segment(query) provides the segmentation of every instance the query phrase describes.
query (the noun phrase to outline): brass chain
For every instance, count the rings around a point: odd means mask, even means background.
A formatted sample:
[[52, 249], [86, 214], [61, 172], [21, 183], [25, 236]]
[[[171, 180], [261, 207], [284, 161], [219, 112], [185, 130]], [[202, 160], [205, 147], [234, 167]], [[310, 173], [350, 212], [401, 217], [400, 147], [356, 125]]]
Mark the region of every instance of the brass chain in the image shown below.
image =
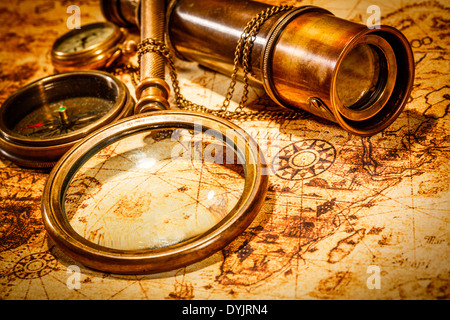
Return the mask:
[[[249, 90], [250, 56], [256, 36], [263, 24], [271, 17], [277, 13], [293, 9], [294, 6], [281, 5], [271, 7], [257, 14], [246, 26], [243, 31], [237, 44], [234, 56], [234, 64], [231, 76], [231, 81], [226, 93], [225, 98], [220, 109], [211, 109], [188, 100], [181, 94], [181, 92], [174, 60], [168, 46], [163, 42], [149, 38], [142, 41], [137, 45], [139, 63], [142, 55], [150, 52], [158, 53], [166, 59], [174, 93], [175, 100], [178, 108], [184, 110], [208, 113], [217, 116], [231, 120], [292, 120], [304, 117], [304, 113], [293, 111], [270, 111], [248, 112], [244, 111], [244, 106], [248, 99]], [[240, 64], [242, 64], [244, 85], [241, 99], [238, 106], [235, 111], [229, 111], [228, 108], [235, 92], [235, 88]], [[124, 67], [132, 72], [131, 77], [134, 84], [139, 77], [139, 68], [134, 68], [130, 66]]]
[[128, 74], [130, 76], [132, 84], [135, 88], [138, 85], [139, 81], [139, 68], [130, 63], [125, 65], [115, 66], [115, 68], [111, 70], [109, 70], [113, 75], [120, 76], [124, 74]]

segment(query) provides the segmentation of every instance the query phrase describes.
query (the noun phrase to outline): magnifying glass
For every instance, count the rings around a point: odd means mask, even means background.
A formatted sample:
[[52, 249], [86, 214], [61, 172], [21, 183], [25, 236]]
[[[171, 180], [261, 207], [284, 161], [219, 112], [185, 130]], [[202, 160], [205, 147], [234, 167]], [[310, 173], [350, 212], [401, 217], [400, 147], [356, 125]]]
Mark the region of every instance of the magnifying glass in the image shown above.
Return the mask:
[[[147, 52], [141, 56], [140, 83], [136, 89], [137, 103], [134, 108], [135, 115], [112, 123], [92, 133], [67, 152], [53, 168], [45, 185], [42, 200], [42, 216], [48, 235], [61, 250], [84, 265], [101, 271], [126, 274], [149, 273], [166, 271], [199, 261], [224, 247], [247, 228], [263, 205], [268, 186], [264, 157], [255, 141], [244, 131], [226, 119], [196, 112], [169, 110], [168, 97], [170, 90], [164, 79], [164, 58], [156, 52]], [[141, 38], [164, 42], [164, 1], [142, 1], [141, 13], [144, 18], [155, 22], [150, 26], [141, 29]]]

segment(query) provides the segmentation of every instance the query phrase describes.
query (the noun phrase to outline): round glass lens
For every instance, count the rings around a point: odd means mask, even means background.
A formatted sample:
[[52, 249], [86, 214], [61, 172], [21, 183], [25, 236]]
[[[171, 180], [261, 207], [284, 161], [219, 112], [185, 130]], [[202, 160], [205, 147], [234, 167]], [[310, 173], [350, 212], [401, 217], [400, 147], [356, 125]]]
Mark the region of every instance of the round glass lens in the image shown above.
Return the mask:
[[364, 44], [359, 44], [349, 52], [344, 58], [339, 69], [336, 80], [336, 87], [338, 96], [343, 106], [352, 109], [363, 109], [369, 107], [368, 103], [376, 90], [380, 75], [380, 63], [378, 54], [374, 48], [370, 45]]
[[93, 153], [72, 177], [66, 188], [63, 210], [73, 229], [86, 240], [104, 247], [123, 250], [141, 250], [163, 248], [182, 242], [202, 234], [214, 227], [230, 213], [239, 201], [244, 190], [245, 174], [241, 155], [221, 137], [210, 130], [205, 131], [169, 127], [142, 131], [126, 136]]

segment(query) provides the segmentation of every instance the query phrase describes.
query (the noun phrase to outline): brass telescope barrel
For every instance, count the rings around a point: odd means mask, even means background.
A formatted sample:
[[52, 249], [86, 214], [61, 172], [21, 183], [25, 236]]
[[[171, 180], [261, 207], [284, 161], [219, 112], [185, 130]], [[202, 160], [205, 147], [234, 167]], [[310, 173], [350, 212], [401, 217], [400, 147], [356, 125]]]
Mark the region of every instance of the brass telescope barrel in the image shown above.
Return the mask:
[[[371, 29], [364, 25], [341, 19], [324, 9], [312, 6], [305, 6], [277, 13], [264, 22], [256, 36], [250, 57], [252, 83], [263, 85], [268, 95], [281, 106], [295, 110], [301, 109], [337, 123], [346, 130], [357, 135], [368, 136], [384, 130], [395, 120], [405, 107], [412, 89], [414, 77], [414, 61], [410, 44], [401, 32], [394, 28], [384, 25]], [[176, 0], [166, 4], [166, 39], [179, 58], [195, 62], [217, 71], [229, 75], [232, 71], [236, 45], [247, 23], [258, 14], [271, 6], [259, 2], [238, 0]], [[110, 1], [102, 0], [102, 9], [107, 19], [122, 26], [136, 24], [142, 27], [150, 22], [132, 18], [131, 8], [139, 13], [139, 4], [135, 0], [131, 6], [128, 0]]]

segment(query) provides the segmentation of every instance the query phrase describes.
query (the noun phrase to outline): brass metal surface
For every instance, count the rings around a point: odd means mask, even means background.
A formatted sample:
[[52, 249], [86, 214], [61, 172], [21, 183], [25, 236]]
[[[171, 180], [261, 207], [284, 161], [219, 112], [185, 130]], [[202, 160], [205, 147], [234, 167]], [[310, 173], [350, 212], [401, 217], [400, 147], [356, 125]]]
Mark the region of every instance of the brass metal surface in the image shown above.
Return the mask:
[[[368, 29], [366, 26], [335, 17], [329, 12], [323, 9], [311, 6], [303, 6], [286, 13], [278, 14], [264, 23], [257, 35], [250, 59], [253, 80], [258, 83], [262, 83], [270, 97], [280, 105], [293, 109], [301, 109], [335, 122], [351, 133], [364, 136], [372, 135], [387, 128], [399, 115], [407, 102], [413, 84], [414, 74], [414, 61], [410, 46], [402, 34], [394, 28], [382, 26], [378, 29]], [[200, 1], [181, 1], [175, 1], [168, 14], [168, 31], [170, 42], [179, 55], [223, 73], [230, 73], [233, 60], [233, 48], [245, 24], [255, 12], [266, 7], [260, 3], [235, 1], [210, 1], [206, 4]], [[379, 96], [362, 108], [365, 112], [355, 112], [343, 106], [336, 92], [336, 79], [341, 63], [351, 49], [362, 42], [377, 47], [381, 56], [389, 62], [382, 71], [386, 73], [386, 79], [379, 79], [380, 85], [386, 87], [377, 92]], [[308, 103], [312, 98], [320, 100], [327, 110], [319, 109]], [[348, 79], [349, 91], [356, 80]], [[376, 108], [376, 112], [367, 112]], [[355, 62], [354, 69], [359, 68]]]
[[[165, 81], [165, 59], [159, 52], [142, 52], [139, 56], [140, 79], [141, 83], [138, 90], [138, 101], [134, 113], [138, 113], [156, 110], [166, 110], [170, 107], [168, 100], [170, 89], [168, 85], [161, 85], [160, 83]], [[140, 2], [141, 4], [141, 21], [148, 21], [141, 25], [141, 41], [147, 39], [151, 39], [155, 41], [164, 42], [165, 36], [165, 0], [144, 0]]]
[[133, 27], [139, 24], [139, 20], [140, 15], [139, 10], [139, 0], [118, 0], [113, 6], [111, 0], [101, 0], [100, 5], [102, 13], [108, 19], [106, 20], [112, 21], [116, 24], [122, 27]]
[[[268, 95], [281, 106], [295, 110], [305, 110], [315, 115], [337, 123], [347, 131], [360, 136], [370, 136], [387, 128], [399, 116], [408, 100], [414, 82], [414, 60], [410, 45], [401, 32], [391, 27], [382, 25], [370, 30], [367, 26], [336, 17], [330, 11], [313, 6], [301, 6], [286, 12], [280, 12], [259, 22], [252, 46], [246, 49], [250, 51], [247, 62], [240, 56], [241, 67], [247, 65], [250, 71], [249, 80], [256, 85], [263, 85]], [[176, 0], [170, 2], [167, 11], [167, 41], [175, 52], [176, 57], [197, 62], [211, 69], [228, 75], [232, 73], [235, 63], [234, 55], [237, 43], [247, 23], [259, 13], [271, 6], [258, 2], [233, 0], [224, 2], [219, 0], [207, 1], [196, 0], [190, 1]], [[349, 79], [339, 79], [343, 84], [337, 83], [342, 62], [350, 59], [352, 50], [364, 43], [379, 56], [380, 69], [374, 90], [366, 97], [361, 96], [359, 110], [355, 111], [356, 107], [344, 106], [340, 100], [336, 87], [347, 87], [351, 90], [358, 90], [358, 83], [360, 79], [351, 73], [347, 73]], [[154, 19], [141, 19], [140, 28], [155, 24]], [[360, 67], [355, 60], [352, 67], [356, 70]], [[115, 6], [111, 3], [104, 2], [104, 7]], [[319, 107], [309, 101], [320, 101]]]

